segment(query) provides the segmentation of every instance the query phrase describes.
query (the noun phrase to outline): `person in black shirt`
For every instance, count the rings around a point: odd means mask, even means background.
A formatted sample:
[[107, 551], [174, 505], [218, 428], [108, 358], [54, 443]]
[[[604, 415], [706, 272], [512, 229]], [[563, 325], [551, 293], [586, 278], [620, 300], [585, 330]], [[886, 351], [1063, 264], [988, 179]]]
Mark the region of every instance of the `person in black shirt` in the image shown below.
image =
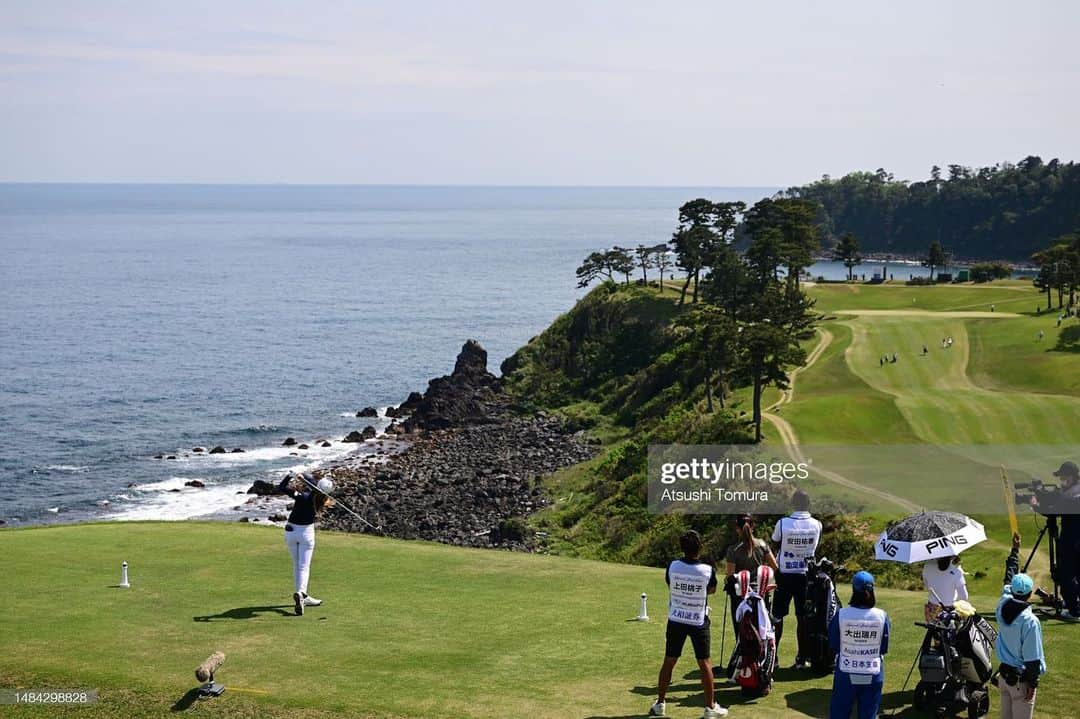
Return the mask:
[[308, 472], [298, 475], [287, 474], [278, 485], [278, 490], [294, 499], [294, 503], [285, 527], [285, 540], [293, 563], [295, 591], [293, 595], [295, 614], [302, 617], [305, 607], [321, 605], [322, 601], [307, 594], [311, 561], [315, 543], [315, 520], [318, 513], [330, 501], [326, 494], [318, 490], [314, 476]]

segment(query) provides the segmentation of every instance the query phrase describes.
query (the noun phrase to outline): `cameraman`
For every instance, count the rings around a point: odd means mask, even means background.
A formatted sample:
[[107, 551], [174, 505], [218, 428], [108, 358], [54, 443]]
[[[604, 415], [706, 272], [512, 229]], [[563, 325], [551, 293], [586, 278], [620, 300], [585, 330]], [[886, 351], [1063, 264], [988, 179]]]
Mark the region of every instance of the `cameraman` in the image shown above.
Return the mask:
[[1053, 509], [1061, 516], [1061, 528], [1058, 551], [1058, 579], [1065, 605], [1060, 617], [1070, 621], [1080, 620], [1080, 553], [1080, 469], [1075, 462], [1067, 461], [1053, 474], [1061, 480], [1061, 493], [1054, 503]]

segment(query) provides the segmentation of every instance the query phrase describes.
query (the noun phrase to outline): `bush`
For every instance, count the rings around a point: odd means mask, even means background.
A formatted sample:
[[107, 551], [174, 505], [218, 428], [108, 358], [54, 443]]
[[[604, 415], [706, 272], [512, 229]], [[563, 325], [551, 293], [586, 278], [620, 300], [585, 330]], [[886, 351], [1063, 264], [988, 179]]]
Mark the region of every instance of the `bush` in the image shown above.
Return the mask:
[[1002, 262], [995, 262], [993, 263], [980, 263], [973, 265], [970, 269], [971, 280], [976, 283], [984, 283], [994, 280], [1011, 278], [1012, 270], [1008, 265]]

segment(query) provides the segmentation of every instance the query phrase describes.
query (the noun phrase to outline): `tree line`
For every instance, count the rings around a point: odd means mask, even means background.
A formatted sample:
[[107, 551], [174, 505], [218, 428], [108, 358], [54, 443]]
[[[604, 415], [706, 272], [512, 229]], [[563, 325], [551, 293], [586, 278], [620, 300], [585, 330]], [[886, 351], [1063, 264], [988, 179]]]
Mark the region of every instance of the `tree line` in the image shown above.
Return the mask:
[[782, 196], [812, 201], [821, 207], [817, 220], [827, 244], [833, 244], [847, 231], [861, 238], [865, 251], [914, 255], [922, 252], [935, 240], [958, 258], [1026, 260], [1056, 239], [1080, 226], [1080, 165], [1055, 159], [1047, 162], [1034, 155], [1017, 162], [978, 168], [950, 165], [943, 169], [934, 165], [928, 179], [914, 182], [900, 181], [882, 168], [872, 172], [854, 172], [836, 180], [827, 176], [815, 182], [787, 189]]
[[[753, 426], [758, 441], [762, 435], [762, 396], [768, 385], [787, 388], [787, 369], [806, 361], [800, 343], [813, 329], [812, 303], [800, 286], [800, 277], [820, 245], [818, 228], [814, 221], [819, 209], [814, 202], [793, 198], [766, 198], [748, 208], [744, 202], [715, 202], [705, 199], [695, 199], [679, 207], [678, 225], [669, 243], [650, 247], [618, 248], [591, 253], [576, 271], [581, 287], [601, 278], [612, 282], [618, 274], [629, 284], [631, 274], [640, 267], [643, 282], [648, 283], [648, 270], [668, 261], [684, 274], [677, 304], [689, 306], [678, 317], [672, 337], [673, 349], [691, 365], [689, 373], [704, 385], [707, 411], [713, 411], [715, 402], [723, 409], [731, 386], [752, 386]], [[749, 241], [744, 252], [737, 251], [734, 244], [736, 229]]]

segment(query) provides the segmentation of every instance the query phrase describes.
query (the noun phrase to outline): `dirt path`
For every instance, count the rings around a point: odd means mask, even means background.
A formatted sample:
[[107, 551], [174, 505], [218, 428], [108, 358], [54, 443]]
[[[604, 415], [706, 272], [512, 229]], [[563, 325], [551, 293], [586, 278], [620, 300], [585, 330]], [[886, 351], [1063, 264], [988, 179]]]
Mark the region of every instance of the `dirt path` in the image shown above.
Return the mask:
[[[789, 387], [782, 394], [780, 399], [763, 412], [762, 417], [771, 423], [779, 433], [785, 446], [795, 462], [807, 462], [793, 428], [787, 420], [772, 412], [783, 405], [791, 402], [794, 396], [795, 380], [799, 373], [815, 364], [833, 340], [833, 334], [820, 326], [817, 330], [821, 337], [819, 344], [810, 352], [804, 365], [792, 371], [789, 377]], [[812, 470], [829, 481], [856, 491], [872, 495], [890, 502], [909, 512], [919, 512], [922, 508], [911, 502], [888, 492], [861, 484], [830, 470], [815, 466]]]

